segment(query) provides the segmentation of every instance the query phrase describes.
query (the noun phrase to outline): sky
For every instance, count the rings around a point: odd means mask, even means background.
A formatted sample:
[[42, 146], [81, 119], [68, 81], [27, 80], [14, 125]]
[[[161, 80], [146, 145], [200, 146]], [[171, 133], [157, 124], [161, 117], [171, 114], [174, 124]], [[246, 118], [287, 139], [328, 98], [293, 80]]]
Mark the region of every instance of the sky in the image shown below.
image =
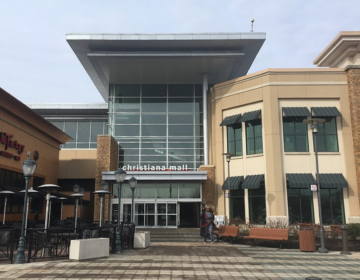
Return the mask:
[[91, 103], [104, 101], [65, 39], [66, 34], [71, 33], [188, 33], [249, 32], [251, 28], [251, 19], [254, 18], [254, 32], [266, 32], [266, 40], [248, 73], [252, 73], [268, 68], [314, 68], [313, 61], [340, 31], [360, 31], [360, 6], [349, 0], [315, 0], [311, 1], [297, 0], [216, 0], [78, 0], [0, 0], [0, 86], [25, 104], [38, 103]]

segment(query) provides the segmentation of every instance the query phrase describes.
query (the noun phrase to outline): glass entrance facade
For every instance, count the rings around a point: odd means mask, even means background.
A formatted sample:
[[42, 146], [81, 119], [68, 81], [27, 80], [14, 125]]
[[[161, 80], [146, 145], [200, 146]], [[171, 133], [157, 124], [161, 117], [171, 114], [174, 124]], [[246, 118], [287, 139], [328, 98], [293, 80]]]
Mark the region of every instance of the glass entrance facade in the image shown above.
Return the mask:
[[202, 85], [184, 84], [145, 84], [141, 85], [137, 84], [129, 85], [117, 84], [110, 86], [109, 101], [109, 132], [119, 143], [119, 167], [128, 166], [164, 166], [168, 169], [172, 166], [182, 166], [190, 170], [196, 170], [203, 162], [203, 152], [202, 93]]

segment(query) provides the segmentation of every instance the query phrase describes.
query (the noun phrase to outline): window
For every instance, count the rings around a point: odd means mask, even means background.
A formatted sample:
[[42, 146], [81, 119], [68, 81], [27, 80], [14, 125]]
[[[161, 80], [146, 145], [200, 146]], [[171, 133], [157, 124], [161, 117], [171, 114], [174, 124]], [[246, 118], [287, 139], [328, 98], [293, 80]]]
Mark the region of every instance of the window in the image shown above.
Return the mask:
[[249, 202], [249, 207], [250, 223], [255, 224], [266, 224], [266, 209], [265, 190], [265, 186], [263, 182], [262, 182], [259, 189], [250, 189], [248, 190]]
[[312, 192], [308, 189], [294, 189], [288, 188], [287, 192], [288, 194], [288, 201], [289, 221], [291, 224], [299, 222], [306, 223], [314, 223], [313, 214]]
[[304, 118], [300, 117], [284, 117], [283, 120], [284, 143], [284, 152], [309, 152], [308, 146], [307, 125], [303, 122]]
[[321, 195], [321, 205], [323, 222], [325, 225], [344, 224], [345, 222], [344, 206], [343, 199], [343, 192], [342, 188], [330, 189], [326, 189], [322, 188], [320, 189]]
[[246, 139], [247, 155], [258, 154], [264, 153], [263, 152], [262, 143], [262, 128], [261, 119], [256, 119], [258, 120], [254, 120], [246, 122]]
[[245, 206], [244, 193], [244, 189], [239, 189], [241, 190], [230, 190], [230, 219], [231, 223], [239, 222], [240, 223], [245, 223]]
[[330, 118], [325, 120], [327, 121], [319, 124], [319, 130], [317, 134], [317, 144], [318, 152], [337, 152], [339, 151], [338, 147], [337, 130], [336, 122], [336, 118]]
[[242, 156], [242, 132], [241, 123], [239, 124], [234, 125], [236, 126], [228, 126], [227, 129], [227, 141], [228, 153], [233, 154], [236, 156]]

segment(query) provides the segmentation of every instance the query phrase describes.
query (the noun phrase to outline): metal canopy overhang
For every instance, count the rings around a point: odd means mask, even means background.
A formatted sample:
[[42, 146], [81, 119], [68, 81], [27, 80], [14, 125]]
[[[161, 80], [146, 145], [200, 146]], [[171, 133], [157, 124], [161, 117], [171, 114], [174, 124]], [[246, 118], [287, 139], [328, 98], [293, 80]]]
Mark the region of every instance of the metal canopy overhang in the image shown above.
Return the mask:
[[348, 184], [346, 180], [343, 175], [344, 174], [338, 173], [331, 173], [327, 174], [319, 174], [320, 187], [324, 189], [328, 189], [347, 188], [348, 186]]
[[285, 117], [307, 117], [312, 115], [307, 107], [283, 107], [282, 109], [284, 118]]
[[246, 176], [244, 181], [242, 184], [242, 189], [259, 189], [260, 187], [260, 183], [264, 178], [264, 174], [259, 174], [257, 175], [250, 175]]
[[312, 116], [317, 117], [334, 117], [341, 116], [341, 114], [339, 110], [335, 107], [311, 107], [312, 115]]
[[[207, 171], [126, 171], [126, 176], [125, 181], [128, 181], [131, 177], [135, 177], [139, 181], [177, 181], [202, 182], [207, 180]], [[114, 176], [115, 171], [102, 171], [102, 180], [116, 182], [115, 175]]]
[[[224, 183], [222, 187], [222, 190], [229, 190], [227, 189], [234, 190], [239, 190], [240, 188], [240, 186], [244, 179], [244, 176], [234, 176], [230, 177], [227, 177], [227, 178]], [[229, 181], [229, 185], [228, 183]]]
[[308, 173], [303, 173], [305, 174], [299, 173], [288, 173], [287, 172], [286, 177], [288, 183], [288, 187], [292, 189], [310, 189], [310, 186], [316, 184], [316, 182], [312, 174]]
[[107, 102], [109, 84], [120, 83], [197, 83], [202, 84], [202, 73], [208, 73], [208, 84], [213, 84], [226, 81], [235, 78], [246, 75], [262, 45], [265, 40], [265, 33], [252, 33], [220, 33], [198, 34], [70, 34], [66, 36], [67, 41], [103, 97]]

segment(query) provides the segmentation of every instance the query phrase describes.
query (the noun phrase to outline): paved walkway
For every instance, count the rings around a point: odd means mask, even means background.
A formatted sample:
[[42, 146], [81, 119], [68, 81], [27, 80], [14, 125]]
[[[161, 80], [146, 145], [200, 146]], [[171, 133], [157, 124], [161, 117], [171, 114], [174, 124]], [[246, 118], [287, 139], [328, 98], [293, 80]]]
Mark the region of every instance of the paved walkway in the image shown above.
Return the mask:
[[171, 242], [167, 243], [152, 243], [151, 247], [141, 250], [126, 250], [120, 255], [111, 255], [109, 258], [78, 262], [66, 260], [60, 261], [40, 262], [21, 265], [0, 265], [0, 279], [98, 279], [203, 279], [258, 279], [262, 280], [269, 279], [273, 280], [288, 279], [304, 279], [310, 276], [315, 276], [325, 279], [360, 279], [360, 254], [345, 256], [335, 252], [329, 254], [303, 253], [296, 250], [283, 250], [260, 247], [251, 248], [243, 245], [231, 245], [223, 242], [211, 244], [197, 243], [180, 243]]

